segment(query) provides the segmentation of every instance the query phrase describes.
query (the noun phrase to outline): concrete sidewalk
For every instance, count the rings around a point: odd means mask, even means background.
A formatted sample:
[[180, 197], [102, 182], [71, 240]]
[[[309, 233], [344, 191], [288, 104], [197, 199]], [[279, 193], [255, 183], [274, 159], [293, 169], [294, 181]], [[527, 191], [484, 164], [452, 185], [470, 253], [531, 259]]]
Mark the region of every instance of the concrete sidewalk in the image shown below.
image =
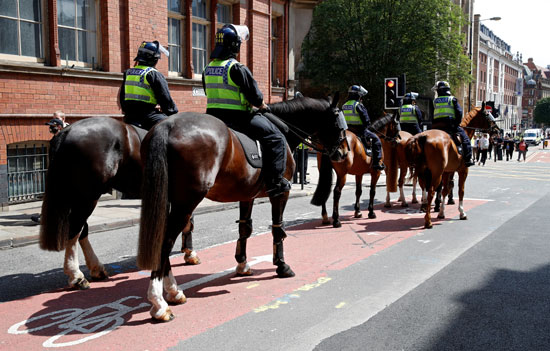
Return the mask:
[[[37, 243], [39, 232], [39, 225], [31, 220], [31, 216], [40, 214], [42, 201], [28, 203], [9, 206], [9, 211], [0, 212], [0, 249], [5, 249]], [[116, 199], [111, 195], [104, 195], [100, 200], [96, 208], [88, 220], [89, 229], [90, 233], [132, 226], [139, 224], [141, 200], [128, 200]], [[311, 181], [302, 188], [301, 184], [293, 184], [290, 194], [290, 198], [313, 195], [318, 179], [318, 172], [315, 154], [309, 154], [307, 181]], [[195, 214], [200, 214], [225, 210], [238, 207], [238, 203], [221, 203], [204, 199], [196, 209]], [[261, 198], [255, 200], [255, 204], [269, 202], [269, 198]]]

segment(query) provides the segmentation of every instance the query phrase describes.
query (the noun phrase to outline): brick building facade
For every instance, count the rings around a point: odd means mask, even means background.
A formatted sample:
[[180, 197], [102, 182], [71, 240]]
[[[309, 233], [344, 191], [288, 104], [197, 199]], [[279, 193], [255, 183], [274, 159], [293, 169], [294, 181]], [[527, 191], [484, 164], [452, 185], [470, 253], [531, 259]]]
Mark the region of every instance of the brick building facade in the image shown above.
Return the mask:
[[162, 57], [156, 68], [167, 77], [172, 96], [180, 111], [205, 111], [206, 103], [200, 77], [214, 44], [214, 32], [225, 23], [244, 24], [250, 28], [250, 40], [243, 43], [238, 59], [252, 70], [267, 103], [282, 101], [293, 95], [296, 83], [294, 69], [299, 64], [301, 40], [309, 28], [312, 10], [318, 1], [303, 0], [51, 0], [36, 0], [32, 2], [14, 1], [0, 9], [0, 21], [3, 33], [0, 37], [0, 204], [4, 207], [11, 203], [32, 200], [40, 196], [43, 188], [43, 175], [47, 165], [47, 149], [51, 135], [45, 124], [56, 110], [64, 111], [68, 123], [94, 116], [122, 117], [117, 97], [122, 81], [122, 72], [131, 66], [139, 45], [143, 40], [157, 40], [170, 51], [170, 57]]
[[534, 110], [538, 101], [544, 98], [550, 98], [550, 65], [545, 68], [535, 64], [533, 58], [528, 58], [528, 62], [524, 63], [524, 73], [525, 77], [524, 88], [523, 103], [522, 122], [521, 122], [524, 129], [533, 128], [538, 127], [534, 120]]

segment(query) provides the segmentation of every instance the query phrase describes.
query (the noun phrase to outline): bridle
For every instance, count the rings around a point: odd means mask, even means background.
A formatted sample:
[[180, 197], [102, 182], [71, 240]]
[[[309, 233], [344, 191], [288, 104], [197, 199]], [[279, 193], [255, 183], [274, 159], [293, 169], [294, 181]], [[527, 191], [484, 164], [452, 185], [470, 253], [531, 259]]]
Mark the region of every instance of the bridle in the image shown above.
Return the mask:
[[485, 110], [481, 110], [483, 111], [480, 111], [488, 122], [490, 126], [489, 128], [480, 128], [465, 126], [461, 128], [466, 129], [467, 129], [479, 131], [483, 133], [491, 133], [496, 130], [494, 128], [499, 129], [491, 115]]
[[[375, 128], [371, 126], [368, 128], [372, 131], [380, 135], [381, 135], [384, 140], [389, 142], [393, 142], [397, 140], [397, 135], [392, 137], [391, 137]], [[388, 124], [393, 122], [389, 121]]]

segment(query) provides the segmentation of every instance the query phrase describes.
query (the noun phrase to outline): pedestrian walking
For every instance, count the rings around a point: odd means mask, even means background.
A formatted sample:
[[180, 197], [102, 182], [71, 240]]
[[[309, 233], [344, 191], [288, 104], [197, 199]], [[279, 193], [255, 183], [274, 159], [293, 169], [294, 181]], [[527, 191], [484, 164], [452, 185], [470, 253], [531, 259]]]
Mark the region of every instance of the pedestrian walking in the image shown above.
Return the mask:
[[481, 156], [480, 160], [478, 164], [479, 165], [483, 164], [482, 165], [484, 166], [487, 159], [488, 150], [490, 145], [489, 140], [487, 134], [483, 134], [483, 135], [479, 140], [479, 145]]
[[528, 150], [528, 146], [526, 142], [525, 142], [523, 138], [522, 137], [518, 145], [518, 160], [516, 161], [520, 162], [522, 154], [523, 156], [523, 160], [525, 163], [526, 158], [526, 154]]

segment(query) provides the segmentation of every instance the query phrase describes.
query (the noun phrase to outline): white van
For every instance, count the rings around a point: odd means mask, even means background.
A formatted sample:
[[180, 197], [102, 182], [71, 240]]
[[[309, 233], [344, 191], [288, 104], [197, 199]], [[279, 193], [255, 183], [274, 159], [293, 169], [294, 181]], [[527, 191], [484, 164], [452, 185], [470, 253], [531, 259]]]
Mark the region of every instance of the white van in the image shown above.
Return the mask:
[[523, 134], [523, 138], [526, 143], [529, 144], [537, 145], [540, 143], [542, 135], [541, 129], [527, 129]]

